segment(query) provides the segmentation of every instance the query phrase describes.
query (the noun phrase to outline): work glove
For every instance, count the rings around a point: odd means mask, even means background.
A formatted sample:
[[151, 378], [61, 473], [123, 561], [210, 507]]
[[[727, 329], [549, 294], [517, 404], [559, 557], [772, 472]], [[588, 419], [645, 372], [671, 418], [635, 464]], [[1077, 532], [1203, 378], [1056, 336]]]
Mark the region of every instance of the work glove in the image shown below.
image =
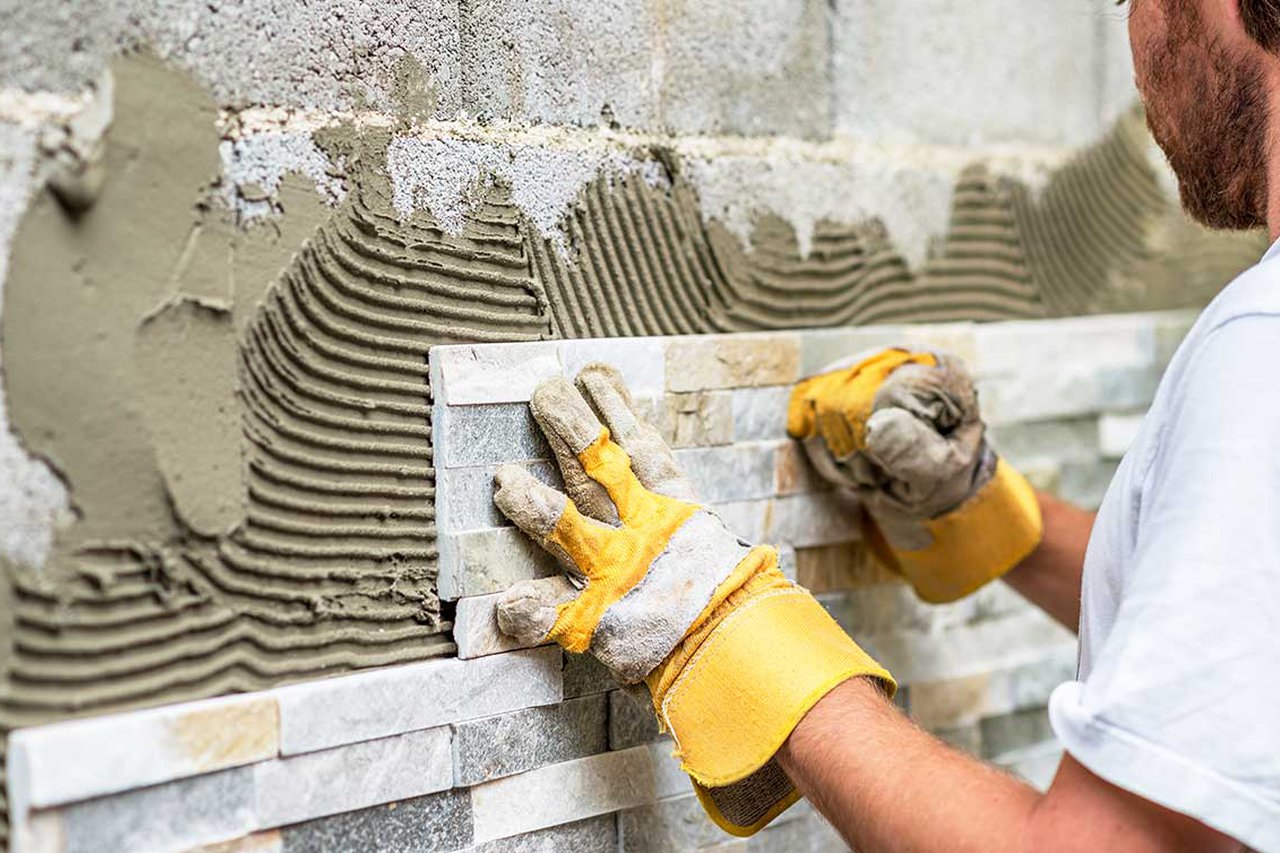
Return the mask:
[[774, 756], [804, 714], [827, 692], [852, 676], [871, 676], [891, 694], [896, 687], [890, 675], [845, 634], [810, 594], [781, 575], [774, 547], [752, 545], [730, 532], [715, 513], [697, 502], [692, 486], [655, 429], [639, 420], [618, 371], [597, 363], [582, 369], [575, 384], [561, 377], [544, 381], [533, 393], [530, 407], [558, 462], [566, 491], [547, 486], [518, 466], [504, 466], [497, 472], [495, 502], [502, 512], [561, 562], [565, 576], [520, 582], [505, 593], [496, 610], [501, 630], [527, 644], [555, 641], [571, 652], [593, 652], [623, 684], [645, 684], [662, 728], [672, 734], [677, 754], [709, 816], [735, 835], [752, 835], [800, 797]]
[[802, 441], [813, 466], [825, 479], [857, 495], [869, 519], [864, 528], [873, 553], [883, 563], [906, 578], [923, 600], [937, 604], [961, 598], [1013, 568], [1039, 544], [1043, 524], [1034, 490], [1022, 476], [997, 455], [986, 441], [975, 389], [963, 363], [955, 356], [895, 348], [841, 362], [796, 385], [789, 402], [787, 432]]

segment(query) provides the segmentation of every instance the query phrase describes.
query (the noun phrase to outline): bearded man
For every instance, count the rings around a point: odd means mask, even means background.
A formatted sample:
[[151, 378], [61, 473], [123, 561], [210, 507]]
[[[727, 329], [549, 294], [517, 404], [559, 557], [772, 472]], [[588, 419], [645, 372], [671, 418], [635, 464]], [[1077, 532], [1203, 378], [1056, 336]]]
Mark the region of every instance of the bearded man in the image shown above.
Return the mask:
[[1051, 695], [1050, 721], [1067, 754], [1046, 793], [952, 749], [916, 727], [890, 703], [894, 679], [778, 570], [775, 550], [740, 541], [696, 497], [660, 437], [637, 418], [616, 370], [600, 364], [539, 387], [530, 403], [563, 471], [567, 495], [513, 467], [499, 471], [496, 503], [518, 526], [561, 559], [570, 578], [531, 581], [510, 590], [498, 608], [501, 627], [528, 643], [550, 640], [597, 655], [623, 682], [644, 684], [710, 817], [732, 833], [750, 835], [805, 794], [860, 853], [1116, 853], [1280, 851], [1280, 282], [1280, 132], [1273, 117], [1280, 102], [1280, 0], [1131, 0], [1129, 27], [1137, 81], [1153, 133], [1174, 168], [1186, 211], [1209, 227], [1268, 227], [1274, 244], [1261, 261], [1226, 287], [1205, 310], [1173, 358], [1137, 438], [1095, 516], [1038, 494], [987, 445], [972, 383], [957, 358], [896, 348], [851, 359], [796, 386], [787, 415], [789, 432], [803, 443], [820, 474], [859, 496], [866, 540], [929, 601], [951, 601], [999, 577], [1080, 636], [1079, 673]]

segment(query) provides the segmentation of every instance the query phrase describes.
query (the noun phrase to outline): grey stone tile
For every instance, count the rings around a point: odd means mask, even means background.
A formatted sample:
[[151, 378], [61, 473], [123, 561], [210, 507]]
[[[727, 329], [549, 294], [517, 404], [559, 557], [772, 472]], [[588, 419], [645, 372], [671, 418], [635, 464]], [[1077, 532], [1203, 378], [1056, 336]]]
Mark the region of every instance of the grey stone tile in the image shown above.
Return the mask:
[[433, 426], [437, 467], [495, 466], [501, 463], [551, 459], [551, 453], [525, 402], [476, 406], [437, 406]]
[[624, 853], [679, 853], [716, 844], [729, 840], [728, 836], [709, 819], [695, 795], [665, 800], [622, 812], [618, 816], [620, 850]]
[[[499, 511], [493, 500], [495, 490], [494, 477], [498, 465], [459, 468], [442, 468], [437, 473], [437, 513], [441, 521], [442, 535], [456, 535], [464, 532], [512, 525], [510, 521]], [[556, 466], [551, 461], [523, 462], [522, 467], [540, 481], [557, 488], [564, 488]]]
[[618, 688], [618, 684], [606, 667], [590, 654], [577, 654], [564, 652], [563, 676], [564, 696], [568, 698], [610, 691]]
[[446, 790], [453, 785], [450, 728], [438, 727], [302, 755], [272, 760], [255, 765], [258, 827], [269, 828]]
[[609, 692], [609, 749], [619, 750], [654, 742], [661, 737], [658, 722], [646, 690], [634, 692], [625, 689]]
[[453, 726], [454, 783], [459, 786], [470, 786], [544, 766], [600, 753], [608, 749], [607, 736], [608, 705], [605, 694], [597, 694], [568, 700], [558, 705], [535, 708], [465, 722]]
[[282, 831], [285, 853], [335, 853], [339, 851], [367, 850], [382, 853], [419, 853], [423, 851], [454, 851], [466, 849], [474, 839], [469, 791], [450, 790], [417, 798], [336, 815], [290, 826]]
[[534, 832], [484, 843], [468, 849], [468, 853], [616, 853], [618, 841], [617, 821], [613, 815], [605, 815]]
[[252, 769], [240, 767], [64, 806], [57, 811], [67, 853], [98, 853], [105, 850], [165, 850], [183, 849], [214, 841], [245, 835], [255, 829]]

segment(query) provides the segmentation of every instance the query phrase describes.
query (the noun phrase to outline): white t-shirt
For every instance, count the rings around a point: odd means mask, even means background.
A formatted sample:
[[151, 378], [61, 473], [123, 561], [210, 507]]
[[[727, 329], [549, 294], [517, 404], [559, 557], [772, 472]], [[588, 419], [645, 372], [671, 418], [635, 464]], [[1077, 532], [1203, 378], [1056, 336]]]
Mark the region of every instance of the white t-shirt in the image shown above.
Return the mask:
[[1098, 776], [1157, 803], [1193, 817], [1265, 853], [1280, 851], [1280, 245], [1278, 241], [1256, 266], [1238, 276], [1204, 311], [1174, 356], [1137, 437], [1108, 489], [1089, 543], [1083, 577], [1078, 678], [1055, 689], [1049, 707], [1053, 729], [1069, 753]]

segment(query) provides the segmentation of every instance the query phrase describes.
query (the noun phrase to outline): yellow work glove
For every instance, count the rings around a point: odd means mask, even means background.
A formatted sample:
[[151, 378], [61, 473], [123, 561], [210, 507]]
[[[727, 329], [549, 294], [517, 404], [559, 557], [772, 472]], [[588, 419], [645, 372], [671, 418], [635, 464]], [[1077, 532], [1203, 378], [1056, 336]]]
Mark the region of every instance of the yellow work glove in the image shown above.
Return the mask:
[[963, 363], [954, 356], [894, 348], [850, 360], [796, 385], [788, 409], [788, 434], [802, 441], [811, 461], [824, 478], [857, 494], [870, 519], [866, 532], [874, 552], [887, 566], [903, 575], [924, 600], [936, 603], [952, 601], [970, 593], [1013, 568], [1039, 544], [1043, 524], [1034, 491], [1026, 479], [996, 455], [986, 441], [975, 389]]
[[531, 408], [557, 459], [567, 492], [547, 486], [516, 465], [498, 470], [495, 504], [521, 529], [558, 558], [568, 576], [521, 582], [504, 594], [497, 611], [501, 630], [529, 644], [551, 639], [572, 652], [592, 652], [625, 684], [646, 684], [662, 728], [672, 734], [678, 755], [706, 811], [719, 826], [736, 835], [751, 835], [796, 801], [800, 795], [773, 757], [805, 713], [827, 692], [852, 676], [872, 676], [891, 694], [893, 678], [844, 633], [810, 594], [780, 574], [775, 548], [748, 544], [729, 531], [715, 513], [697, 503], [690, 484], [656, 430], [638, 419], [618, 372], [595, 363], [580, 371], [575, 385], [560, 377], [543, 382], [532, 395]]

